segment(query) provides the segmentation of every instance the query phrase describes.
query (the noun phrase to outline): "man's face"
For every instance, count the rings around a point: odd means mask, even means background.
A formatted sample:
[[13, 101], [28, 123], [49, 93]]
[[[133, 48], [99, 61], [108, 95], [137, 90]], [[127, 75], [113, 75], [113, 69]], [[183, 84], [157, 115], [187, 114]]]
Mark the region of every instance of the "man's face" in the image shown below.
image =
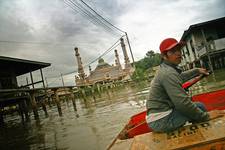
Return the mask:
[[176, 47], [171, 50], [167, 52], [167, 61], [168, 61], [176, 65], [180, 64], [181, 62], [182, 57], [181, 50], [180, 46], [178, 46]]

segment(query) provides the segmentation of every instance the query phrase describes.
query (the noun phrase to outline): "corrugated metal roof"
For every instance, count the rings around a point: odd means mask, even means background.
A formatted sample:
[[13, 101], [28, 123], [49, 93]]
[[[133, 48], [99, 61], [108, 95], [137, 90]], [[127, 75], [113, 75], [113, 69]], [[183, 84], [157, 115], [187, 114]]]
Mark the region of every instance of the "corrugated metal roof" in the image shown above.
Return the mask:
[[216, 24], [221, 22], [225, 22], [225, 17], [221, 17], [223, 18], [220, 18], [204, 22], [192, 25], [187, 29], [189, 30], [185, 30], [181, 38], [181, 40], [185, 40], [183, 39], [191, 32], [196, 29], [202, 28], [203, 26]]
[[48, 63], [35, 61], [22, 59], [9, 57], [4, 56], [0, 56], [0, 74], [5, 74], [3, 75], [10, 73], [15, 73], [16, 77], [17, 76], [31, 72], [36, 70], [50, 66], [52, 64]]

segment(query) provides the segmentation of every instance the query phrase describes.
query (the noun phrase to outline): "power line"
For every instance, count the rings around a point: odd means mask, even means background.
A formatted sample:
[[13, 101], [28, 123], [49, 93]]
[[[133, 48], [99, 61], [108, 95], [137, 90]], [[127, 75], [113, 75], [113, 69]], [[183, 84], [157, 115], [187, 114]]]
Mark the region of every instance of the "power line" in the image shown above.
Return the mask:
[[[119, 42], [121, 38], [122, 38], [127, 35], [124, 35], [120, 37], [119, 40], [118, 40], [109, 48], [99, 56], [88, 63], [84, 65], [84, 68], [88, 67], [89, 65], [97, 61], [99, 58], [104, 56], [110, 52], [119, 45], [120, 45], [120, 42]], [[54, 83], [58, 80], [59, 80], [60, 77], [61, 76], [64, 76], [72, 74], [78, 72], [78, 69], [76, 69], [72, 71], [66, 73], [60, 74], [60, 76], [59, 76], [51, 77], [47, 77], [50, 78], [54, 78], [56, 79], [51, 82], [47, 84], [49, 84], [49, 85]], [[125, 41], [126, 41], [128, 42], [126, 38]]]
[[[113, 31], [114, 35], [116, 33], [118, 34], [118, 29], [118, 28], [113, 25], [108, 21], [101, 16], [95, 11], [87, 4], [83, 1], [84, 2], [80, 1], [79, 2], [75, 0], [64, 0], [65, 3], [74, 10], [75, 8], [75, 7], [79, 10], [80, 10], [81, 15], [83, 15], [83, 16], [88, 18], [88, 19], [93, 21], [90, 21], [96, 25], [97, 22], [98, 25], [96, 26], [100, 26], [99, 25], [105, 29], [106, 30], [112, 33]], [[119, 31], [121, 32], [123, 30]], [[76, 9], [75, 11], [77, 11]], [[117, 32], [115, 32], [116, 30]], [[122, 34], [119, 34], [120, 35]]]
[[22, 44], [30, 44], [45, 45], [64, 45], [73, 46], [76, 44], [62, 43], [58, 43], [44, 42], [37, 42], [23, 41], [18, 41], [4, 40], [0, 40], [0, 43], [7, 43]]
[[[86, 15], [86, 13], [82, 11], [83, 12], [80, 12], [77, 10], [72, 6], [70, 1], [68, 1], [64, 0], [64, 3], [68, 6], [75, 11], [79, 13], [83, 16], [85, 17], [89, 17], [87, 13]], [[90, 20], [91, 22], [97, 26], [98, 26], [97, 23], [92, 20]], [[77, 8], [80, 9], [77, 5], [73, 5]]]
[[[65, 1], [65, 0], [64, 1], [69, 7], [75, 11], [79, 12], [82, 16], [93, 19], [91, 20], [89, 19], [92, 23], [96, 25], [97, 26], [102, 24], [97, 20], [91, 16], [91, 14], [82, 8], [77, 5], [74, 1], [70, 0]], [[77, 7], [78, 10], [76, 10]], [[79, 10], [81, 11], [78, 11]]]
[[124, 33], [126, 32], [122, 30], [115, 26], [103, 17], [99, 14], [92, 8], [86, 3], [82, 0], [79, 0], [90, 9], [97, 15], [110, 25], [119, 31], [123, 33]]
[[[126, 36], [124, 35], [120, 37], [119, 40], [118, 40], [109, 48], [99, 56], [88, 63], [84, 65], [84, 68], [88, 67], [90, 65], [95, 62], [101, 57], [102, 57], [107, 54], [111, 51], [116, 47], [121, 44], [119, 43], [118, 43], [122, 37]], [[63, 76], [78, 72], [78, 69], [76, 69], [76, 70], [61, 74], [63, 75]]]
[[[112, 49], [116, 47], [121, 43], [117, 43], [120, 41], [120, 37], [119, 40], [118, 40], [109, 48], [103, 53], [99, 56], [93, 60], [89, 63], [85, 65], [84, 64], [84, 68], [89, 66], [91, 64], [98, 60], [101, 56], [102, 57], [107, 54], [111, 51], [114, 50]], [[121, 38], [124, 37], [123, 35]]]
[[113, 47], [109, 47], [111, 48], [106, 51], [101, 55], [89, 63], [83, 66], [86, 67], [90, 65], [96, 61], [103, 56], [107, 54], [111, 51], [114, 50], [112, 49], [116, 47], [121, 44], [119, 43], [116, 45], [111, 46]]
[[[78, 0], [83, 4], [87, 7], [87, 8], [91, 10], [91, 13], [92, 12], [98, 16], [97, 18], [94, 14], [93, 18], [94, 17], [97, 19], [103, 21], [101, 22], [106, 22], [108, 24], [108, 28], [110, 26], [117, 30], [118, 31], [119, 31], [125, 34], [128, 42], [130, 52], [132, 57], [133, 62], [134, 64], [134, 59], [130, 44], [129, 39], [127, 34], [128, 33], [120, 29], [111, 23], [95, 11], [95, 10], [82, 0]], [[90, 14], [90, 10], [89, 12], [87, 9], [84, 10], [88, 11]], [[99, 16], [100, 18], [101, 19], [98, 18]]]
[[[107, 20], [100, 15], [86, 3], [82, 0], [78, 0], [82, 3], [78, 3], [77, 1], [71, 0], [64, 0], [65, 4], [67, 5], [75, 11], [78, 9], [82, 16], [86, 17], [87, 18], [93, 23], [96, 25], [99, 25], [109, 32], [114, 33], [115, 31], [115, 30], [123, 33], [127, 33], [115, 26]], [[108, 49], [102, 54], [93, 60], [89, 63], [85, 65], [84, 64], [84, 69], [85, 68], [91, 64], [95, 62], [101, 57], [107, 54], [111, 51], [112, 51], [114, 47], [117, 47], [120, 43], [117, 42], [121, 40], [119, 39]], [[68, 75], [73, 73], [78, 72], [77, 68], [75, 71], [73, 71], [63, 74], [63, 76]], [[121, 38], [128, 35], [124, 34]], [[83, 3], [83, 7], [82, 5]]]
[[81, 3], [85, 5], [84, 6], [88, 9], [84, 9], [87, 11], [91, 13], [91, 15], [92, 13], [94, 17], [99, 20], [112, 30], [118, 29], [117, 30], [119, 29], [113, 25], [108, 21], [100, 15], [92, 8], [86, 3], [85, 2], [80, 0]]
[[107, 31], [113, 34], [119, 34], [115, 32], [114, 29], [109, 26], [103, 21], [97, 17], [84, 6], [80, 3], [76, 2], [78, 1], [68, 0], [64, 0], [65, 4], [66, 4], [75, 11], [77, 11], [83, 16], [89, 20], [94, 24], [97, 26], [101, 26], [102, 27]]

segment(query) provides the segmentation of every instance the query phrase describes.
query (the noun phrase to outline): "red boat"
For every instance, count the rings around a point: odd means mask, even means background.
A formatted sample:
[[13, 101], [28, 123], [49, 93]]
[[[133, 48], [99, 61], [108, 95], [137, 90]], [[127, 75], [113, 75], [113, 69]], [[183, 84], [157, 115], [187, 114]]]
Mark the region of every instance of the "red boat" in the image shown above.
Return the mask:
[[[146, 115], [146, 111], [144, 111], [142, 112], [137, 114], [131, 117], [130, 121], [128, 123], [124, 128], [119, 134], [117, 137], [118, 139], [122, 140], [132, 138], [137, 135], [138, 135], [150, 132], [152, 131], [148, 126], [145, 119]], [[201, 94], [193, 96], [192, 99], [192, 101], [196, 101], [201, 102], [204, 104], [205, 104], [207, 111], [218, 109], [219, 110], [224, 110], [225, 108], [225, 89], [220, 90], [216, 91]], [[199, 76], [192, 80], [183, 84], [183, 88], [186, 89], [187, 89], [194, 84], [200, 80], [204, 76]]]

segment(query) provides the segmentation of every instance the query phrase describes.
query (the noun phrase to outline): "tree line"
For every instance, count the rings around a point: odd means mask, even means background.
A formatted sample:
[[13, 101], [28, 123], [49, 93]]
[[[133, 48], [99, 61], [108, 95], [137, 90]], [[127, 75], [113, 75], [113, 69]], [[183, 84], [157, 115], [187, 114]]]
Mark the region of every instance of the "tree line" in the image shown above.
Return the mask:
[[144, 58], [140, 60], [135, 62], [135, 71], [132, 76], [132, 80], [137, 81], [143, 80], [147, 80], [149, 78], [149, 74], [152, 70], [152, 68], [159, 65], [161, 61], [161, 57], [159, 53], [156, 53], [152, 50], [151, 50], [147, 52]]

